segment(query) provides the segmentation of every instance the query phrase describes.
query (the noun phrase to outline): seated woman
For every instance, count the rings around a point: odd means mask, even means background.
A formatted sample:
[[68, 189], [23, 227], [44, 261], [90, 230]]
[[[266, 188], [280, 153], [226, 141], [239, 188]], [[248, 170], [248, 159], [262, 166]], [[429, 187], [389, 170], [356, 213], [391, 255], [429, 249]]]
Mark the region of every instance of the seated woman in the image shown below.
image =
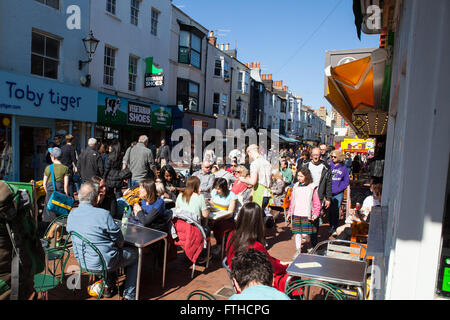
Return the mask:
[[234, 173], [236, 177], [237, 178], [232, 187], [231, 190], [234, 194], [238, 195], [240, 194], [247, 189], [247, 185], [239, 180], [239, 177], [247, 177], [248, 173], [248, 171], [246, 167], [241, 165], [235, 169]]
[[92, 176], [91, 181], [97, 185], [99, 189], [97, 203], [97, 207], [104, 209], [110, 212], [113, 219], [117, 219], [121, 218], [118, 211], [116, 195], [114, 189], [108, 188], [106, 183], [104, 179], [98, 176]]
[[207, 209], [206, 202], [204, 196], [200, 192], [200, 180], [197, 176], [193, 176], [188, 178], [184, 192], [180, 193], [177, 197], [175, 207], [188, 212], [191, 213], [191, 218], [204, 226], [206, 225], [209, 217], [209, 210]]
[[[231, 192], [237, 195], [236, 210], [234, 210], [238, 213], [241, 207], [246, 203], [252, 201], [253, 189], [253, 185], [251, 185], [244, 183], [239, 180], [239, 177], [249, 177], [249, 173], [246, 167], [240, 164], [235, 171], [235, 175], [237, 179], [233, 185]], [[234, 219], [237, 220], [237, 214]]]
[[288, 276], [286, 270], [290, 263], [291, 262], [283, 262], [271, 256], [264, 246], [265, 238], [265, 229], [262, 211], [261, 207], [257, 204], [253, 202], [245, 204], [240, 211], [236, 224], [236, 230], [229, 235], [226, 247], [227, 249], [227, 264], [231, 267], [231, 262], [236, 252], [247, 249], [253, 249], [264, 252], [271, 262], [273, 269], [273, 273], [274, 277], [273, 282], [273, 287], [284, 293], [286, 280]]
[[183, 191], [184, 187], [178, 178], [176, 172], [173, 167], [169, 165], [166, 165], [161, 168], [160, 173], [160, 179], [165, 189], [164, 198], [169, 199], [175, 202], [177, 198], [178, 193]]
[[229, 190], [227, 180], [224, 178], [219, 178], [215, 181], [213, 189], [211, 192], [211, 198], [210, 203], [216, 208], [223, 211], [227, 211], [229, 214], [228, 218], [219, 220], [211, 221], [211, 229], [213, 230], [216, 241], [216, 247], [212, 248], [212, 253], [216, 255], [220, 255], [221, 247], [223, 239], [224, 233], [227, 230], [235, 228], [234, 214], [236, 207], [237, 197], [234, 193]]
[[165, 208], [164, 201], [160, 198], [157, 197], [157, 194], [155, 182], [152, 180], [144, 180], [139, 183], [139, 198], [142, 199], [141, 205], [135, 203], [133, 206], [133, 216], [129, 217], [129, 222], [136, 224], [154, 228], [159, 230], [164, 231], [168, 229], [164, 224], [161, 226], [161, 221], [164, 216], [165, 212]]
[[368, 223], [370, 218], [370, 214], [373, 206], [379, 206], [381, 203], [382, 183], [374, 179], [371, 181], [370, 190], [373, 194], [367, 197], [366, 197], [364, 201], [360, 210], [355, 210], [355, 213], [348, 216], [345, 221], [345, 224], [337, 228], [337, 239], [344, 240], [350, 240], [352, 232], [352, 226], [353, 222], [364, 222]]

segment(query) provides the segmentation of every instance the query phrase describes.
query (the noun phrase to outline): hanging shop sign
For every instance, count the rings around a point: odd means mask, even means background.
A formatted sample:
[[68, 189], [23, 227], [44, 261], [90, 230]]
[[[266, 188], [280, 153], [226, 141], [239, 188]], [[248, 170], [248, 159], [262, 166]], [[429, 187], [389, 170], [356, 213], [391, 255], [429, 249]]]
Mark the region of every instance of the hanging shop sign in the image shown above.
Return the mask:
[[153, 57], [150, 57], [145, 59], [146, 65], [146, 70], [144, 79], [145, 79], [144, 87], [147, 88], [163, 86], [164, 82], [164, 80], [163, 69], [160, 69], [156, 67], [153, 63]]
[[0, 71], [0, 113], [45, 118], [69, 120], [95, 122], [97, 121], [97, 115], [95, 111], [95, 107], [97, 96], [97, 91], [81, 87], [73, 86], [50, 80]]

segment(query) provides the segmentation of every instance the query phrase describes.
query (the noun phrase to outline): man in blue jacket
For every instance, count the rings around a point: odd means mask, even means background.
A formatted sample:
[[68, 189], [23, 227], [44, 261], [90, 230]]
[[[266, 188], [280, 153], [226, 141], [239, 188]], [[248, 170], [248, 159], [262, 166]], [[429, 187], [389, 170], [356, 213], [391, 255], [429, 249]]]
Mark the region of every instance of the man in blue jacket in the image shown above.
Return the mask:
[[[98, 186], [91, 182], [85, 182], [80, 188], [78, 195], [80, 204], [78, 208], [72, 210], [67, 219], [67, 232], [75, 231], [80, 234], [96, 246], [103, 256], [108, 271], [113, 271], [123, 267], [126, 268], [126, 278], [123, 295], [126, 300], [135, 300], [136, 283], [137, 275], [137, 265], [138, 256], [137, 249], [132, 247], [124, 247], [124, 240], [121, 229], [114, 221], [112, 217], [108, 211], [103, 209], [94, 207], [97, 203], [98, 191]], [[90, 270], [101, 270], [101, 261], [99, 256], [87, 247], [84, 255], [87, 268]], [[83, 250], [79, 239], [72, 238], [74, 254], [81, 265], [84, 265], [79, 253]], [[106, 284], [104, 297], [111, 297], [114, 286], [110, 278], [105, 280]]]

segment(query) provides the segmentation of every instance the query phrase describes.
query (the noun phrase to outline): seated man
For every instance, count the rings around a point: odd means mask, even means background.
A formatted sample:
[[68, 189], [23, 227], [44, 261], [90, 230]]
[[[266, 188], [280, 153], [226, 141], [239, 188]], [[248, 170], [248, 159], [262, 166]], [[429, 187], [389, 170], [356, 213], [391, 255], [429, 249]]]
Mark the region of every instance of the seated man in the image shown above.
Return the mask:
[[232, 260], [231, 267], [231, 276], [234, 284], [237, 290], [241, 294], [234, 294], [228, 299], [233, 300], [291, 300], [288, 296], [275, 288], [272, 287], [273, 277], [273, 271], [271, 262], [264, 252], [253, 249], [247, 249], [236, 253]]
[[[103, 209], [94, 207], [97, 203], [98, 191], [98, 186], [92, 182], [88, 181], [81, 186], [78, 195], [80, 206], [71, 211], [67, 220], [67, 232], [75, 231], [80, 234], [94, 244], [102, 254], [108, 271], [114, 271], [121, 267], [126, 268], [126, 278], [123, 296], [128, 300], [135, 300], [135, 295], [137, 272], [137, 260], [138, 256], [136, 248], [128, 247], [124, 247], [124, 239], [120, 227], [116, 224], [108, 211]], [[101, 270], [101, 264], [99, 256], [87, 248], [84, 254], [86, 266], [89, 270], [97, 271]], [[81, 244], [77, 238], [73, 238], [73, 247], [75, 256], [79, 262], [81, 258], [78, 254], [81, 250]], [[106, 286], [104, 296], [108, 297], [112, 296], [112, 288], [114, 288], [111, 277], [105, 280]]]

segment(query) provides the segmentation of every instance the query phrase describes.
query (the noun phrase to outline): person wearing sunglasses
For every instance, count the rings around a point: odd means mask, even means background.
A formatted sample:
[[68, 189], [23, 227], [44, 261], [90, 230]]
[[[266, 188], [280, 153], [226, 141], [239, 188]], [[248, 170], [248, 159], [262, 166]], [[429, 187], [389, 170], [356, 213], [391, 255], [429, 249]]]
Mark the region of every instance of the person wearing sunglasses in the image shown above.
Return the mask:
[[200, 170], [197, 171], [192, 175], [198, 177], [200, 180], [200, 192], [207, 193], [208, 193], [212, 190], [214, 183], [215, 179], [215, 175], [211, 172], [212, 167], [212, 163], [207, 160], [203, 162]]
[[344, 192], [349, 184], [349, 173], [344, 163], [345, 157], [341, 151], [335, 150], [331, 152], [330, 157], [331, 161], [329, 163], [332, 175], [332, 195], [331, 202], [329, 210], [330, 230], [330, 235], [337, 235], [336, 230], [338, 226], [339, 218], [339, 209], [341, 205], [343, 200]]

